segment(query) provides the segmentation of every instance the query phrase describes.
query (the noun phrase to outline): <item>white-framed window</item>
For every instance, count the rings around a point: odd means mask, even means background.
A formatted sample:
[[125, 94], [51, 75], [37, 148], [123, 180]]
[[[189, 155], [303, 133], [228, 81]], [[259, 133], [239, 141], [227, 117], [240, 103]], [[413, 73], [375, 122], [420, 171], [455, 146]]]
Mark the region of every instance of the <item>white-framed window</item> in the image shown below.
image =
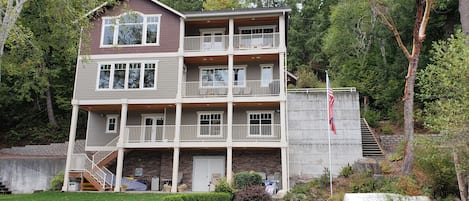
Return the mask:
[[274, 35], [275, 30], [275, 26], [252, 26], [248, 27], [241, 27], [239, 28], [240, 32], [240, 48], [269, 48], [274, 47], [275, 43], [275, 39]]
[[248, 132], [249, 136], [272, 136], [273, 134], [273, 130], [274, 112], [272, 111], [251, 111], [247, 113], [248, 117]]
[[99, 68], [97, 82], [97, 89], [101, 90], [138, 89], [156, 89], [157, 73], [157, 69], [158, 61], [146, 61], [142, 62], [130, 62], [108, 63], [104, 63], [98, 64]]
[[222, 128], [223, 116], [223, 112], [198, 112], [198, 136], [207, 137], [222, 136]]
[[260, 64], [261, 70], [261, 86], [264, 87], [268, 87], [269, 85], [273, 80], [273, 65], [271, 64], [262, 64], [261, 66]]
[[[200, 83], [200, 87], [212, 88], [219, 87], [227, 87], [228, 85], [228, 67], [201, 67], [200, 70], [200, 78], [199, 76]], [[246, 67], [237, 66], [233, 68], [233, 86], [238, 87], [244, 87], [246, 82]]]
[[118, 122], [118, 118], [119, 116], [115, 114], [110, 114], [112, 115], [106, 115], [106, 133], [117, 133]]
[[159, 45], [160, 25], [160, 21], [161, 15], [145, 15], [141, 13], [137, 12], [130, 12], [114, 17], [102, 17], [102, 30], [101, 45], [102, 47], [121, 46], [128, 46], [151, 45]]

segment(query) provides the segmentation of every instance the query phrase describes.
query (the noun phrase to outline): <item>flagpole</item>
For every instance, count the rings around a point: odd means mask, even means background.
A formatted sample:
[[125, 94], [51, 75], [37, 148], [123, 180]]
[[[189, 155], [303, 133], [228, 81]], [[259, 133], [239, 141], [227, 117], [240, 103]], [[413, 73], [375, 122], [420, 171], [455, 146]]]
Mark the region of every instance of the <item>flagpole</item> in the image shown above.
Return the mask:
[[332, 184], [332, 166], [331, 147], [331, 143], [330, 126], [330, 122], [329, 106], [330, 108], [329, 101], [329, 97], [328, 92], [330, 87], [329, 85], [329, 81], [328, 72], [326, 70], [326, 102], [327, 108], [326, 106], [327, 114], [327, 119], [328, 141], [329, 159], [329, 168], [330, 186], [330, 194], [332, 198], [333, 193]]

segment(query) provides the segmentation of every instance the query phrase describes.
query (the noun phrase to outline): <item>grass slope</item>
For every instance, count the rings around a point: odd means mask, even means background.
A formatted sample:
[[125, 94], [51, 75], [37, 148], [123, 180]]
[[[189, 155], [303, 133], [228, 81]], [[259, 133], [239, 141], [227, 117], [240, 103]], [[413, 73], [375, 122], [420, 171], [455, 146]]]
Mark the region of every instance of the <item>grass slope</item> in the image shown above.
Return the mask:
[[62, 192], [43, 192], [41, 193], [28, 194], [6, 195], [0, 195], [0, 200], [3, 201], [52, 201], [151, 201], [156, 201], [161, 199], [171, 194], [147, 193], [123, 193], [93, 192], [70, 192], [66, 193]]

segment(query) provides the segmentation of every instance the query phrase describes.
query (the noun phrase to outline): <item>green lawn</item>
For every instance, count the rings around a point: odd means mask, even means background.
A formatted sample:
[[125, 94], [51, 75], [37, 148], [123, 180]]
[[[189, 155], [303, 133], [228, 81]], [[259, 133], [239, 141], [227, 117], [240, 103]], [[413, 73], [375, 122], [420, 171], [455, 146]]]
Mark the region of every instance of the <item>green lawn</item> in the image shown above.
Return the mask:
[[43, 192], [41, 193], [27, 194], [5, 195], [0, 195], [0, 200], [3, 201], [52, 201], [155, 201], [159, 200], [164, 197], [171, 194], [155, 193], [123, 193], [101, 192], [64, 192]]

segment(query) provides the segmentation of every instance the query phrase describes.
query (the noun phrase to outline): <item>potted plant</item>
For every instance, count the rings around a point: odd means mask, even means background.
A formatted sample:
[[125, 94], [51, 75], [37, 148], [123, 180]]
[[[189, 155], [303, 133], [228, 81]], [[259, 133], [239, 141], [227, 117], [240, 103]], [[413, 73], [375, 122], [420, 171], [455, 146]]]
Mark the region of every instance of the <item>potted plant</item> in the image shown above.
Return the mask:
[[178, 191], [179, 192], [183, 192], [187, 189], [187, 185], [185, 184], [181, 184], [177, 187]]
[[164, 192], [171, 192], [171, 190], [172, 186], [168, 184], [164, 184], [163, 187]]

